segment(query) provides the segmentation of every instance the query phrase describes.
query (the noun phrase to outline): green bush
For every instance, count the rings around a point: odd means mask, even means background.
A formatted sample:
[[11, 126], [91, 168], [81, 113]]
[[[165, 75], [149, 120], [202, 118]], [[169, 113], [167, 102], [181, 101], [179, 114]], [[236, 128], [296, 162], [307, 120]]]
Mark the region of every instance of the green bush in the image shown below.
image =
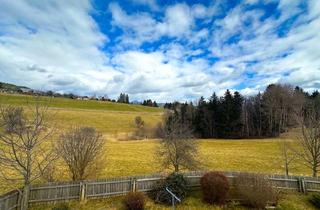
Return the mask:
[[139, 192], [129, 192], [125, 197], [123, 201], [124, 206], [126, 210], [143, 210], [145, 207], [145, 198], [143, 193]]
[[172, 197], [166, 190], [166, 188], [168, 188], [181, 200], [185, 198], [187, 194], [187, 182], [183, 175], [178, 173], [174, 173], [166, 177], [166, 179], [158, 181], [153, 187], [153, 188], [149, 195], [156, 203], [159, 203], [171, 205], [172, 201]]
[[54, 210], [70, 210], [71, 209], [67, 203], [59, 203], [61, 204], [57, 204], [51, 209]]
[[309, 199], [309, 202], [314, 205], [317, 209], [320, 209], [320, 194], [318, 193], [314, 193], [316, 194], [312, 194]]
[[223, 174], [219, 172], [209, 172], [205, 174], [201, 178], [200, 182], [203, 195], [203, 200], [207, 203], [212, 204], [216, 204], [220, 205], [225, 203], [229, 189], [229, 183], [227, 177]]

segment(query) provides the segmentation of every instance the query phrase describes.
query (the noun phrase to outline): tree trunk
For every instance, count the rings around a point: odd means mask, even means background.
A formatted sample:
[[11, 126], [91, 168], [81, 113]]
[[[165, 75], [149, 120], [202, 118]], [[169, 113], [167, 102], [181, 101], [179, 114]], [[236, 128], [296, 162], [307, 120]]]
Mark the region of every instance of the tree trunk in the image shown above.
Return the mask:
[[317, 167], [315, 166], [313, 166], [313, 177], [317, 177]]
[[289, 169], [288, 162], [286, 160], [285, 167], [286, 173], [286, 177], [290, 176], [289, 175]]
[[175, 165], [174, 168], [175, 168], [175, 172], [179, 172], [179, 165]]
[[30, 191], [30, 185], [25, 185], [23, 189], [21, 204], [21, 208], [19, 209], [23, 210], [27, 210], [28, 208], [29, 193]]

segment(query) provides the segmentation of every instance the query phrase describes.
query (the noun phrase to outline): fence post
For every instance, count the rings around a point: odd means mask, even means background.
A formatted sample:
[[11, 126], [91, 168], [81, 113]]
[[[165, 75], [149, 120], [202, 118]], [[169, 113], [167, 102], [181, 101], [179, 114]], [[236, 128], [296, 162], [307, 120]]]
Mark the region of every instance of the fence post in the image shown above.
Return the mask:
[[301, 178], [302, 192], [305, 193], [306, 193], [306, 189], [305, 180], [304, 178]]
[[81, 181], [80, 184], [80, 201], [85, 201], [85, 199], [86, 195], [85, 197], [86, 191], [86, 186], [85, 182]]
[[298, 179], [299, 188], [299, 192], [305, 193], [306, 191], [305, 186], [305, 182], [304, 178], [300, 177]]
[[136, 192], [136, 178], [135, 177], [131, 180], [132, 184], [132, 192]]

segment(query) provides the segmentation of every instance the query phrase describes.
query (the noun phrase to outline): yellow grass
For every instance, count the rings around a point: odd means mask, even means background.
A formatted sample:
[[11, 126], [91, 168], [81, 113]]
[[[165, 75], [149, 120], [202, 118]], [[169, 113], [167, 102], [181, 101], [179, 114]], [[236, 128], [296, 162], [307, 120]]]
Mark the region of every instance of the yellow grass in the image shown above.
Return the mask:
[[54, 121], [57, 127], [63, 130], [70, 128], [70, 126], [78, 125], [91, 126], [96, 128], [100, 132], [104, 134], [115, 134], [131, 132], [134, 130], [134, 118], [139, 115], [145, 121], [146, 125], [151, 127], [156, 125], [161, 119], [161, 113], [147, 112], [140, 112], [118, 111], [112, 111], [92, 110], [60, 109], [55, 109], [50, 111], [52, 112], [54, 117]]
[[[62, 131], [74, 125], [83, 125], [96, 127], [98, 131], [102, 132], [106, 140], [106, 147], [103, 154], [102, 161], [98, 166], [103, 170], [89, 178], [98, 178], [120, 176], [126, 176], [155, 173], [161, 171], [158, 158], [154, 156], [155, 151], [158, 141], [154, 140], [128, 141], [118, 141], [117, 137], [134, 130], [133, 122], [135, 117], [139, 115], [146, 123], [146, 125], [151, 127], [158, 123], [161, 119], [162, 111], [159, 109], [146, 108], [141, 106], [128, 105], [112, 103], [103, 104], [99, 102], [86, 102], [67, 99], [55, 99], [53, 105], [50, 105], [50, 111], [53, 115], [53, 121], [59, 129], [55, 137]], [[275, 139], [237, 140], [199, 140], [199, 153], [204, 170], [243, 171], [254, 172], [273, 173], [284, 174], [284, 169], [277, 141], [280, 139]], [[2, 103], [16, 105], [24, 105], [23, 96], [0, 96]], [[310, 171], [297, 161], [290, 170], [291, 173], [298, 175], [311, 175]], [[66, 168], [63, 165], [56, 170], [58, 179], [69, 179]], [[0, 183], [0, 192], [9, 189], [7, 183]]]
[[[106, 198], [107, 199], [90, 200], [85, 203], [80, 203], [76, 201], [69, 202], [69, 206], [70, 206], [72, 210], [106, 210], [104, 209], [113, 210], [119, 210], [124, 209], [122, 203], [123, 196], [118, 196], [120, 197]], [[226, 209], [239, 210], [243, 210], [248, 209], [240, 206], [229, 204], [229, 208], [223, 208], [216, 206], [206, 204], [202, 202], [201, 197], [201, 193], [197, 192], [192, 192], [182, 203], [177, 205], [176, 210], [219, 210]], [[307, 196], [300, 194], [291, 193], [293, 194], [286, 194], [282, 196], [279, 202], [279, 209], [286, 210], [315, 210], [316, 208], [311, 205], [307, 200]], [[171, 210], [172, 208], [171, 206], [167, 206], [156, 204], [148, 198], [146, 198], [146, 209], [151, 210]], [[29, 208], [32, 210], [51, 210], [54, 205], [36, 205]]]

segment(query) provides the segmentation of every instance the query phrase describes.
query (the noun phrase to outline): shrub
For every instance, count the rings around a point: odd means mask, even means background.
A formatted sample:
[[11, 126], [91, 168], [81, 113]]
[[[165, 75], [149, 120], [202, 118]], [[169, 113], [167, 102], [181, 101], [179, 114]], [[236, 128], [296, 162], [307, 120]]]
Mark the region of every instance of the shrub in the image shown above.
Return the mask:
[[279, 191], [275, 188], [273, 186], [270, 180], [264, 176], [255, 174], [240, 174], [235, 180], [235, 186], [237, 194], [238, 194], [243, 201], [243, 204], [247, 206], [253, 207], [259, 209], [263, 209], [268, 205], [266, 204], [271, 204], [275, 205], [278, 203], [279, 195]]
[[145, 198], [143, 194], [144, 193], [138, 192], [129, 192], [125, 197], [123, 201], [124, 206], [126, 210], [143, 210], [145, 206]]
[[312, 194], [309, 199], [309, 202], [314, 205], [317, 209], [320, 209], [320, 194], [318, 193], [314, 193], [316, 194]]
[[227, 178], [224, 174], [217, 172], [209, 172], [205, 174], [204, 174], [201, 179], [200, 181], [201, 187], [203, 194], [203, 199], [206, 203], [213, 204], [218, 204], [220, 205], [225, 203], [226, 199], [229, 189], [229, 183]]
[[59, 203], [61, 204], [57, 204], [51, 209], [54, 210], [70, 210], [71, 209], [67, 203]]
[[183, 175], [178, 173], [174, 173], [170, 175], [169, 175], [166, 179], [158, 181], [153, 187], [153, 188], [150, 194], [149, 194], [152, 199], [157, 203], [168, 204], [169, 206], [172, 202], [172, 198], [170, 194], [166, 191], [166, 187], [168, 188], [181, 200], [186, 197], [187, 193], [187, 182]]

